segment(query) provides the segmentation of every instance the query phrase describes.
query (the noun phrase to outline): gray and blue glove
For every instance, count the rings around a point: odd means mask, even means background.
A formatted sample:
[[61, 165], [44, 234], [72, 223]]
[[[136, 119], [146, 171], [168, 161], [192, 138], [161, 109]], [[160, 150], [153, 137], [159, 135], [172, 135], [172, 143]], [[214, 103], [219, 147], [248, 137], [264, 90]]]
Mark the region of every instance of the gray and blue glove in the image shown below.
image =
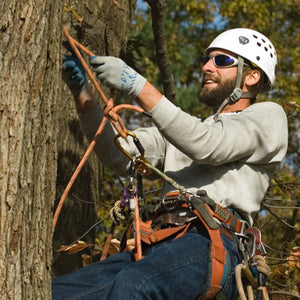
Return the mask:
[[146, 83], [146, 79], [142, 76], [120, 59], [115, 57], [105, 56], [94, 56], [90, 58], [90, 64], [93, 68], [96, 73], [97, 78], [101, 80], [105, 85], [111, 88], [127, 93], [136, 97], [138, 96]]
[[63, 81], [65, 81], [73, 95], [79, 95], [87, 90], [88, 84], [85, 71], [82, 65], [77, 57], [73, 55], [63, 55], [62, 76]]

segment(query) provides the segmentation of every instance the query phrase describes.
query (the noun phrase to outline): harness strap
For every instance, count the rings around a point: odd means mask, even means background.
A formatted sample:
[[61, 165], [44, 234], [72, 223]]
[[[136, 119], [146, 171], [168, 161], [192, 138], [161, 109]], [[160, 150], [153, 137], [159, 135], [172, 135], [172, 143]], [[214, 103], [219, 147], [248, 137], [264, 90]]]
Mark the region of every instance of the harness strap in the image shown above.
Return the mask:
[[210, 285], [205, 297], [205, 300], [214, 298], [221, 289], [221, 284], [224, 271], [224, 267], [226, 262], [226, 251], [223, 244], [220, 233], [220, 229], [211, 229], [205, 221], [201, 214], [195, 208], [194, 212], [205, 226], [207, 230], [211, 240], [211, 244], [210, 248], [211, 252], [212, 266], [210, 282]]
[[227, 224], [234, 232], [238, 233], [242, 233], [244, 229], [245, 222], [239, 219], [236, 212], [232, 212], [218, 204], [214, 202], [212, 206], [209, 202], [202, 201], [203, 197], [191, 197], [190, 200], [194, 208], [196, 208], [203, 218], [206, 224], [208, 225], [210, 229], [217, 229], [219, 226], [214, 219], [215, 218], [221, 222]]
[[212, 216], [216, 218], [221, 222], [226, 224], [229, 225], [232, 230], [237, 233], [242, 233], [244, 229], [245, 223], [245, 222], [240, 220], [236, 212], [231, 212], [225, 208], [220, 206], [221, 205], [216, 204], [216, 208], [214, 212], [207, 204], [206, 207], [210, 212]]
[[157, 230], [153, 230], [151, 227], [152, 222], [151, 220], [146, 222], [140, 221], [140, 234], [141, 240], [145, 243], [149, 245], [156, 243], [165, 239], [177, 233], [179, 233], [185, 229], [190, 223], [185, 224], [180, 226], [173, 227]]

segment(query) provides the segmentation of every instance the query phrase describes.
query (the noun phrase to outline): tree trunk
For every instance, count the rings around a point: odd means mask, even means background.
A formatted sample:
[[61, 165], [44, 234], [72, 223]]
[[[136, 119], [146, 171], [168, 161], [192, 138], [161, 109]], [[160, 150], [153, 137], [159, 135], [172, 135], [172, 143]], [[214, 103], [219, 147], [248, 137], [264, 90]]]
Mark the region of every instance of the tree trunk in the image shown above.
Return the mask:
[[1, 299], [50, 299], [50, 273], [52, 253], [51, 241], [52, 235], [52, 212], [55, 193], [57, 146], [57, 125], [56, 121], [57, 101], [60, 97], [60, 66], [62, 10], [61, 2], [56, 0], [48, 1], [27, 0], [23, 1], [2, 0], [0, 4], [0, 68], [1, 72], [0, 89], [0, 129], [1, 135], [0, 158], [0, 198], [1, 202], [0, 217], [0, 234], [1, 238], [0, 251], [0, 291]]
[[[58, 276], [70, 272], [82, 267], [81, 253], [71, 255], [55, 251], [62, 245], [69, 245], [78, 239], [96, 223], [98, 211], [103, 202], [101, 198], [102, 180], [102, 167], [97, 157], [93, 153], [89, 158], [72, 188], [65, 202], [56, 226], [53, 242], [53, 263], [52, 276]], [[105, 0], [101, 1], [89, 1], [71, 0], [64, 8], [64, 24], [71, 36], [97, 55], [106, 55], [119, 56], [121, 52], [125, 51], [129, 26], [132, 14], [135, 8], [136, 1]], [[82, 133], [72, 96], [64, 83], [62, 96], [59, 102], [58, 139], [58, 159], [56, 204], [58, 202], [70, 178], [88, 146], [87, 142]], [[90, 244], [95, 242], [95, 230], [91, 230], [80, 239]], [[109, 90], [104, 90], [109, 97]], [[69, 52], [63, 49], [64, 54]]]

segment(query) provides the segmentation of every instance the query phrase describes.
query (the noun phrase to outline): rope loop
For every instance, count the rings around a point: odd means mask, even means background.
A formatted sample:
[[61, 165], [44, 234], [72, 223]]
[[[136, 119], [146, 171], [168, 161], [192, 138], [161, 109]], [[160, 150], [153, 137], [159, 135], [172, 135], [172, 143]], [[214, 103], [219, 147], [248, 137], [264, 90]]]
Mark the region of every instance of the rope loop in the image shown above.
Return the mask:
[[124, 138], [128, 137], [126, 134], [127, 130], [121, 118], [117, 113], [119, 109], [127, 109], [139, 112], [140, 113], [144, 113], [144, 110], [141, 108], [133, 105], [127, 104], [121, 104], [114, 107], [113, 102], [113, 96], [108, 100], [100, 87], [88, 66], [79, 50], [79, 49], [83, 52], [89, 56], [96, 56], [94, 54], [70, 36], [68, 32], [64, 26], [63, 28], [64, 34], [75, 54], [79, 60], [90, 79], [100, 97], [106, 106], [105, 108], [104, 117], [97, 130], [92, 141], [69, 181], [60, 199], [54, 214], [53, 219], [53, 229], [55, 229], [61, 210], [70, 190], [79, 174], [83, 166], [87, 160], [89, 156], [93, 150], [106, 124], [106, 122], [108, 119], [120, 135]]

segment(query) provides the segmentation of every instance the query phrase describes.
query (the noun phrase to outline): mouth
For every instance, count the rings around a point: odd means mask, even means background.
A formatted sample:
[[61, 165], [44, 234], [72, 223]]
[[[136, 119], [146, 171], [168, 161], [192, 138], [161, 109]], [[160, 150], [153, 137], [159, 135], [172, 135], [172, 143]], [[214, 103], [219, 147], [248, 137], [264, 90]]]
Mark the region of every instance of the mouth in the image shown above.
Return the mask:
[[216, 85], [217, 83], [217, 81], [211, 78], [204, 77], [202, 83], [202, 87], [206, 87]]

